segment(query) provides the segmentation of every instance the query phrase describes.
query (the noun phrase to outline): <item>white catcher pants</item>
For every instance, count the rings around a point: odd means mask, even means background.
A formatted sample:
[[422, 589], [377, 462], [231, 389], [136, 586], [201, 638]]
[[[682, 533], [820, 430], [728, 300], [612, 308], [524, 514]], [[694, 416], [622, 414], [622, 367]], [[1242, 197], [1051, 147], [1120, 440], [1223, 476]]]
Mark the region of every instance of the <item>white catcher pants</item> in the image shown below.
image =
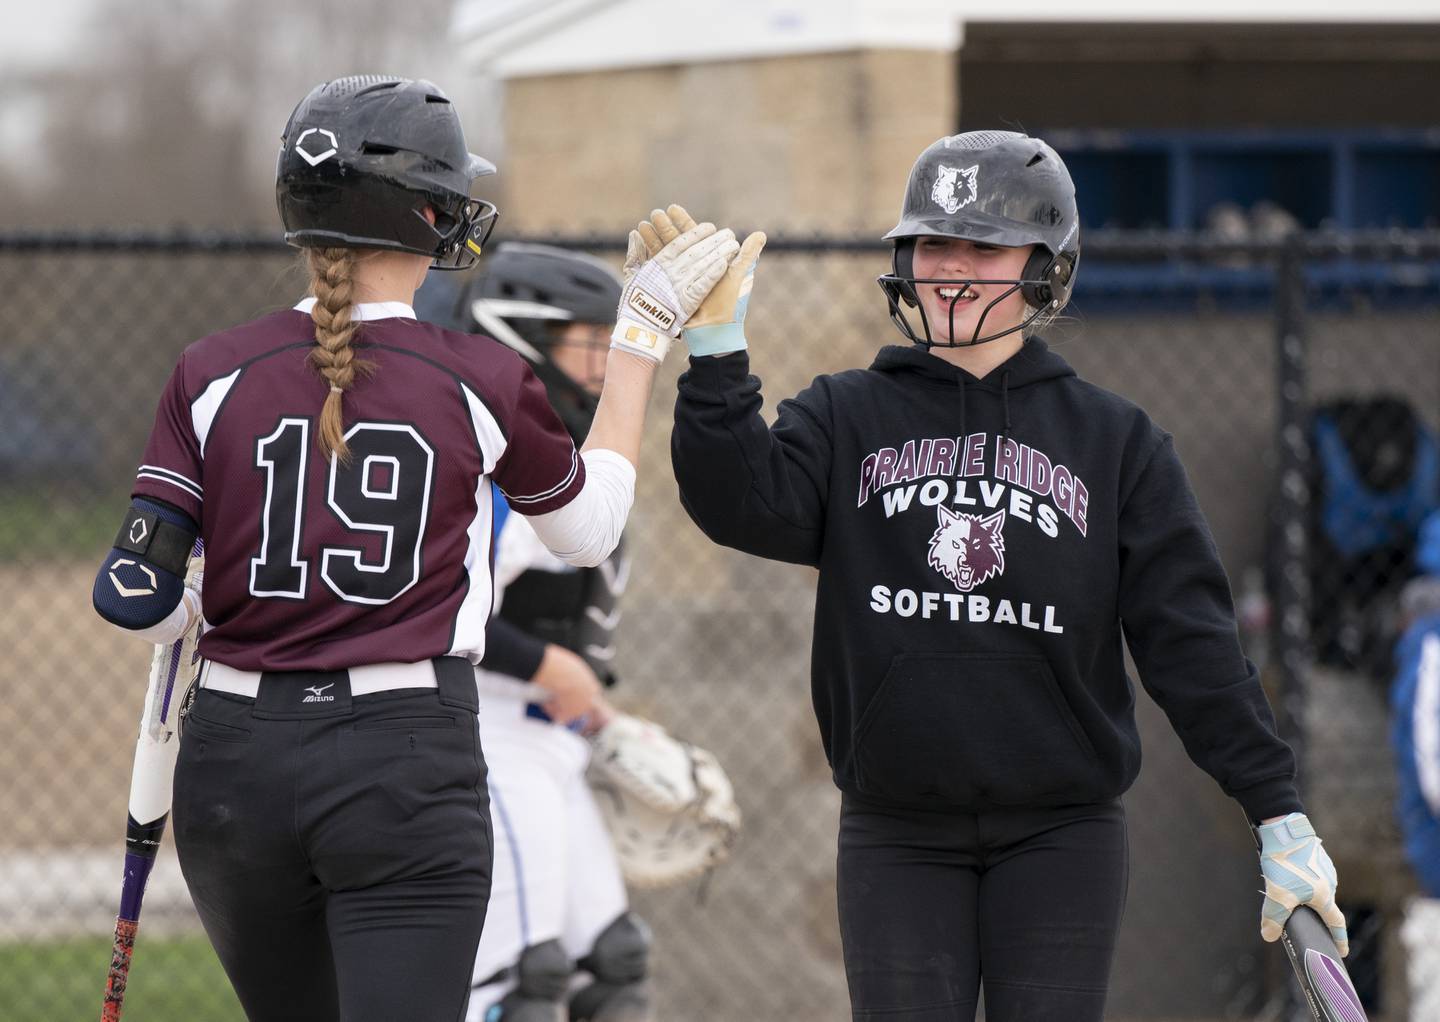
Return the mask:
[[[558, 938], [572, 960], [588, 955], [597, 936], [629, 907], [621, 873], [606, 827], [585, 779], [590, 750], [587, 740], [559, 725], [526, 716], [526, 706], [536, 689], [506, 679], [481, 679], [480, 735], [488, 770], [495, 852], [490, 900], [472, 979], [476, 984], [517, 962], [524, 947]], [[514, 986], [513, 981], [483, 988], [472, 995], [466, 1022], [481, 1022], [487, 1009]]]

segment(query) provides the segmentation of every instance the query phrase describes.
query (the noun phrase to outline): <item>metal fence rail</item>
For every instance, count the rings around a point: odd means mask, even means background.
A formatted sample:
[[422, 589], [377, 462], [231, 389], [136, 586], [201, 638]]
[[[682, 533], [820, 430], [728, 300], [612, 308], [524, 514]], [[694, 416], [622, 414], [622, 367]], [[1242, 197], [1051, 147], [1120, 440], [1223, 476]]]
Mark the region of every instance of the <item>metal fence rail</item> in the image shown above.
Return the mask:
[[[1342, 900], [1363, 935], [1353, 961], [1379, 1018], [1404, 1018], [1403, 958], [1395, 935], [1412, 882], [1404, 866], [1394, 816], [1383, 653], [1395, 621], [1358, 611], [1338, 624], [1315, 613], [1345, 598], [1316, 556], [1310, 414], [1319, 406], [1394, 396], [1431, 430], [1440, 427], [1440, 234], [1304, 235], [1274, 242], [1240, 243], [1187, 235], [1089, 236], [1073, 307], [1047, 337], [1084, 377], [1136, 400], [1175, 436], [1240, 598], [1243, 636], [1302, 755], [1307, 803], [1340, 867]], [[93, 1015], [101, 992], [115, 910], [128, 773], [149, 650], [101, 622], [89, 608], [89, 584], [118, 522], [160, 389], [182, 347], [203, 334], [294, 303], [303, 286], [292, 252], [269, 237], [190, 232], [0, 234], [0, 650], [0, 734], [0, 1006], [0, 1017], [17, 1022]], [[718, 754], [735, 780], [748, 825], [734, 859], [703, 884], [634, 898], [657, 932], [656, 973], [664, 1020], [821, 1020], [846, 1016], [833, 895], [836, 798], [821, 754], [808, 699], [808, 648], [814, 581], [808, 570], [751, 559], [707, 543], [679, 508], [668, 460], [669, 408], [683, 358], [673, 357], [658, 380], [630, 531], [635, 566], [619, 640], [617, 705], [650, 715]], [[1286, 986], [1277, 953], [1258, 944], [1253, 850], [1239, 811], [1188, 760], [1160, 712], [1140, 697], [1146, 766], [1128, 799], [1133, 878], [1111, 995], [1113, 1019], [1285, 1018]], [[772, 407], [818, 374], [869, 363], [879, 345], [899, 342], [873, 278], [887, 268], [886, 247], [869, 239], [782, 238], [767, 246], [750, 313], [753, 364]], [[168, 847], [148, 893], [127, 1013], [150, 1021], [242, 1018], [197, 925]], [[1344, 582], [1374, 595], [1369, 609], [1387, 606], [1409, 566], [1366, 565], [1388, 575]], [[543, 238], [596, 252], [619, 261], [619, 239]]]

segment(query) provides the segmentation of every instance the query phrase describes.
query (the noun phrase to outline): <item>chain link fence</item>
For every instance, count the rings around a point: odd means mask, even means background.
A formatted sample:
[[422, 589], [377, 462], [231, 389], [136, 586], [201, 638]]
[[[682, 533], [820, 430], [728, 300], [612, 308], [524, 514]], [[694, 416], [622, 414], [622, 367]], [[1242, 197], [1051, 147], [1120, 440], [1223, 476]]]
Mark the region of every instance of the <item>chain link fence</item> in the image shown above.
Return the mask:
[[[1380, 483], [1406, 477], [1407, 436], [1440, 426], [1440, 238], [1303, 237], [1263, 246], [1218, 246], [1198, 237], [1114, 237], [1090, 239], [1072, 310], [1047, 336], [1082, 376], [1140, 402], [1175, 438], [1212, 525], [1239, 601], [1242, 634], [1302, 755], [1306, 802], [1336, 860], [1357, 943], [1350, 964], [1377, 1020], [1406, 1018], [1406, 959], [1398, 934], [1413, 883], [1400, 850], [1385, 696], [1401, 586], [1414, 572], [1404, 527], [1384, 537], [1394, 549], [1338, 550], [1320, 518], [1313, 418], [1322, 409], [1348, 444], [1389, 466]], [[88, 605], [92, 576], [117, 527], [161, 387], [182, 347], [199, 336], [294, 302], [304, 288], [293, 253], [259, 237], [48, 235], [0, 237], [0, 633], [0, 734], [0, 1019], [17, 1022], [93, 1017], [98, 1010], [117, 905], [128, 778], [150, 649], [101, 622]], [[716, 751], [736, 783], [747, 826], [733, 860], [695, 886], [635, 896], [656, 934], [655, 970], [662, 1020], [824, 1020], [848, 1017], [833, 898], [837, 804], [807, 698], [813, 573], [713, 547], [680, 510], [668, 460], [669, 407], [682, 357], [661, 368], [629, 532], [635, 565], [620, 635], [615, 702]], [[1295, 1018], [1281, 953], [1258, 942], [1255, 851], [1241, 813], [1187, 758], [1160, 711], [1139, 698], [1146, 763], [1129, 797], [1132, 879], [1108, 1014], [1118, 1020]], [[769, 245], [750, 314], [753, 367], [764, 380], [768, 409], [822, 373], [869, 363], [879, 345], [898, 341], [873, 278], [889, 261], [873, 242], [788, 239]], [[147, 894], [126, 1016], [154, 1022], [243, 1018], [197, 923], [168, 841]], [[537, 239], [583, 246], [618, 262], [618, 248], [592, 239]]]

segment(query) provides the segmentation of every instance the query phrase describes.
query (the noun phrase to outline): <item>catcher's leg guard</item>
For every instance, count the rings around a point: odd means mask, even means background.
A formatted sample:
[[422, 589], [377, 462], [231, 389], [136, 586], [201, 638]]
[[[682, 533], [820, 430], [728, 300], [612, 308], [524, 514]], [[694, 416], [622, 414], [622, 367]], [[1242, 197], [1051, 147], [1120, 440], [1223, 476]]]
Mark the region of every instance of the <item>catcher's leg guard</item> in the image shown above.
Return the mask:
[[578, 962], [579, 967], [591, 973], [596, 980], [577, 992], [570, 1002], [571, 1022], [649, 1022], [652, 1018], [652, 996], [647, 977], [651, 932], [647, 924], [632, 913], [626, 912], [613, 921], [597, 938], [590, 953]]
[[518, 985], [486, 1014], [485, 1022], [565, 1022], [565, 995], [574, 966], [564, 951], [559, 940], [550, 940], [528, 947], [522, 952], [518, 965]]

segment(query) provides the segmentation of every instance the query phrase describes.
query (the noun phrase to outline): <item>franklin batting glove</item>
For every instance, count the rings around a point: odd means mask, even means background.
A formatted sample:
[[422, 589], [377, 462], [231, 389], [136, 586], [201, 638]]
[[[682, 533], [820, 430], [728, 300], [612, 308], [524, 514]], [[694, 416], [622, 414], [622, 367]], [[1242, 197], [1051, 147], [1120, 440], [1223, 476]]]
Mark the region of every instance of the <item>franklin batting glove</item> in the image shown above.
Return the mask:
[[1337, 882], [1336, 870], [1308, 818], [1303, 813], [1292, 813], [1281, 820], [1258, 828], [1261, 841], [1261, 869], [1265, 884], [1260, 936], [1269, 943], [1278, 940], [1293, 910], [1300, 905], [1307, 905], [1316, 911], [1328, 927], [1342, 957], [1348, 954], [1348, 937], [1345, 920], [1335, 901]]
[[[626, 281], [617, 312], [617, 321], [612, 334], [612, 347], [619, 348], [658, 363], [662, 361], [672, 339], [680, 335], [681, 328], [728, 269], [729, 263], [740, 249], [731, 230], [718, 231], [712, 223], [699, 224], [680, 232], [666, 211], [657, 210], [630, 235], [625, 263]], [[648, 242], [664, 243], [657, 253]]]
[[[744, 326], [756, 263], [767, 239], [763, 233], [756, 232], [747, 237], [728, 267], [725, 275], [684, 325], [683, 337], [692, 355], [718, 355], [747, 348]], [[680, 205], [672, 205], [665, 211], [671, 233], [665, 235], [650, 222], [642, 222], [631, 236], [631, 247], [626, 260], [626, 280], [643, 258], [654, 255], [675, 235], [697, 227], [693, 217]], [[644, 241], [644, 251], [635, 243]]]

